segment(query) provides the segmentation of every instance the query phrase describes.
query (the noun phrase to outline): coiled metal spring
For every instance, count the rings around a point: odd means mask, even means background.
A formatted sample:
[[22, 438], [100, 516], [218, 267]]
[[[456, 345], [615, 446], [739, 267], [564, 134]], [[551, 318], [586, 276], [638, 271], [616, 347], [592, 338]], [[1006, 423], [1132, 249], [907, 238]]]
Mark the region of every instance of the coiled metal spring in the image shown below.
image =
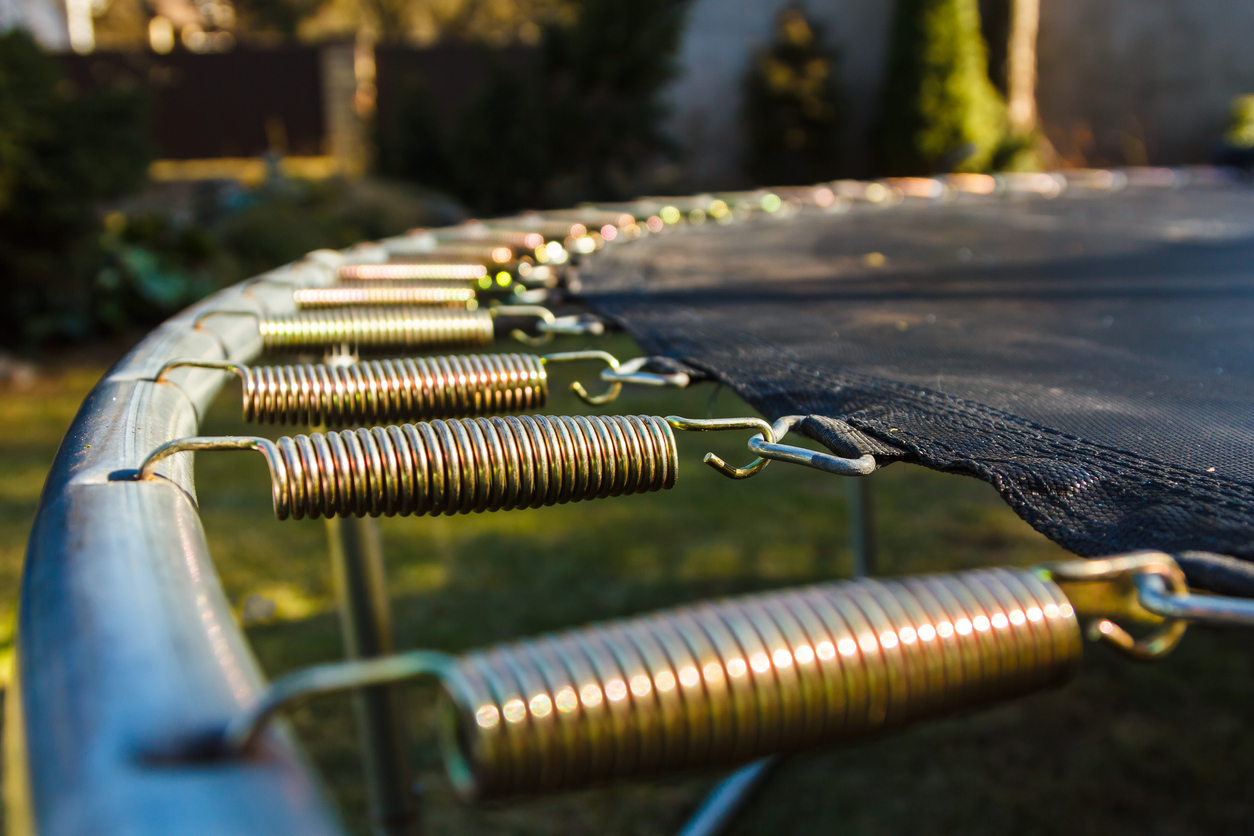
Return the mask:
[[454, 674], [445, 676], [446, 710], [442, 736], [450, 774], [462, 795], [481, 798], [560, 789], [678, 769], [741, 763], [764, 755], [862, 737], [914, 721], [1015, 696], [1063, 682], [1079, 660], [1082, 642], [1074, 611], [1058, 587], [1027, 570], [993, 569], [895, 580], [861, 580], [705, 603], [490, 648], [458, 659]]
[[601, 334], [605, 325], [597, 319], [572, 315], [558, 318], [548, 308], [532, 305], [499, 305], [488, 309], [453, 309], [433, 307], [370, 307], [309, 310], [283, 315], [262, 315], [255, 311], [220, 309], [207, 310], [193, 321], [194, 328], [213, 316], [248, 316], [256, 321], [264, 347], [272, 351], [296, 351], [341, 346], [357, 348], [400, 347], [428, 349], [442, 347], [470, 348], [490, 344], [494, 337], [494, 317], [534, 319], [540, 335], [533, 337], [517, 327], [509, 332], [516, 339], [536, 346], [551, 340], [555, 334]]
[[423, 348], [446, 347], [471, 348], [490, 344], [493, 340], [493, 318], [487, 309], [459, 310], [437, 308], [400, 307], [396, 308], [351, 308], [303, 311], [293, 314], [262, 317], [258, 323], [264, 347], [271, 351], [311, 349], [342, 344], [366, 348], [389, 347]]
[[299, 288], [293, 291], [293, 299], [298, 309], [313, 309], [374, 306], [442, 306], [454, 308], [473, 308], [477, 306], [476, 291], [468, 286], [412, 282], [383, 283], [353, 282], [331, 287]]
[[624, 382], [655, 386], [686, 386], [690, 378], [684, 373], [659, 374], [641, 371], [645, 357], [620, 364], [614, 356], [598, 349], [535, 355], [511, 354], [459, 355], [375, 360], [337, 364], [313, 364], [252, 367], [228, 361], [177, 359], [164, 363], [153, 380], [160, 383], [175, 368], [192, 367], [232, 372], [241, 379], [243, 416], [245, 421], [285, 424], [336, 426], [496, 414], [541, 409], [548, 398], [547, 364], [586, 361], [605, 363], [600, 379], [611, 384], [604, 392], [592, 396], [580, 381], [571, 384], [571, 390], [588, 404], [603, 405], [616, 399]]
[[241, 368], [244, 419], [251, 422], [336, 426], [516, 412], [543, 408], [548, 397], [547, 374], [543, 360], [537, 355], [493, 354], [375, 360], [338, 366], [312, 364]]
[[338, 268], [338, 277], [342, 280], [451, 280], [474, 281], [487, 276], [487, 267], [477, 261], [471, 262], [357, 264], [343, 265]]
[[283, 437], [276, 441], [253, 437], [189, 438], [165, 444], [148, 457], [136, 475], [141, 480], [152, 476], [159, 461], [175, 453], [199, 450], [248, 449], [263, 452], [271, 470], [273, 507], [277, 518], [351, 516], [435, 515], [532, 508], [597, 498], [669, 489], [676, 483], [678, 462], [674, 436], [665, 420], [652, 416], [513, 416], [453, 420]]

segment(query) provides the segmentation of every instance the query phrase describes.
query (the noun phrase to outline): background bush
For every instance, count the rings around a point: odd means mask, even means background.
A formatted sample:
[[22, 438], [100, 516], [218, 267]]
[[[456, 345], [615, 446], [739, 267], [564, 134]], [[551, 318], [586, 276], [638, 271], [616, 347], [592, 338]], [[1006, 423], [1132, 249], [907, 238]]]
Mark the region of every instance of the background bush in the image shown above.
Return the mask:
[[33, 349], [49, 343], [149, 328], [212, 291], [290, 261], [318, 247], [345, 247], [362, 240], [397, 234], [415, 226], [450, 222], [460, 217], [456, 208], [412, 187], [370, 181], [289, 182], [275, 175], [258, 189], [246, 190], [233, 182], [150, 184], [145, 176], [152, 152], [147, 144], [146, 96], [138, 89], [117, 86], [77, 91], [62, 75], [54, 58], [42, 53], [24, 32], [0, 34], [0, 295], [0, 346]]
[[675, 58], [688, 0], [644, 0], [630, 5], [610, 0], [583, 0], [572, 22], [551, 21], [544, 29], [536, 55], [522, 66], [507, 66], [485, 49], [488, 78], [445, 134], [433, 129], [433, 106], [422, 82], [414, 80], [407, 89], [395, 137], [381, 137], [383, 172], [447, 190], [479, 214], [493, 214], [529, 207], [563, 206], [586, 200], [623, 199], [646, 187], [649, 174], [677, 151], [661, 132], [666, 112], [660, 93], [675, 73]]
[[880, 168], [889, 175], [926, 175], [949, 170], [980, 171], [990, 167], [1004, 135], [1004, 107], [989, 77], [987, 51], [981, 32], [977, 0], [897, 0], [891, 29], [889, 62], [876, 139]]
[[26, 33], [13, 30], [0, 36], [0, 275], [6, 299], [0, 309], [0, 341], [37, 340], [58, 334], [81, 336], [92, 330], [91, 285], [85, 280], [101, 257], [98, 203], [134, 190], [142, 181], [151, 155], [144, 139], [146, 105], [142, 92], [121, 87], [79, 92], [63, 78], [54, 60], [42, 53]]
[[837, 55], [823, 46], [821, 32], [797, 7], [789, 7], [779, 14], [774, 44], [759, 53], [745, 78], [742, 114], [746, 141], [745, 173], [757, 184], [794, 185], [833, 179], [840, 173], [841, 96], [837, 80]]

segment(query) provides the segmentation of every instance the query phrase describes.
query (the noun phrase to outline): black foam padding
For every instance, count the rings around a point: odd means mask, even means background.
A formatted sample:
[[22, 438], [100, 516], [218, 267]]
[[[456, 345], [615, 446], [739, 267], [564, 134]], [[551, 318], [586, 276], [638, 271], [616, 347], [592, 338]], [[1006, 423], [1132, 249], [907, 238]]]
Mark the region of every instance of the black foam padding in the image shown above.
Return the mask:
[[[723, 381], [770, 419], [791, 413], [836, 418], [876, 442], [859, 445], [883, 463], [897, 457], [946, 472], [975, 476], [993, 484], [1012, 507], [1035, 528], [1078, 555], [1095, 556], [1145, 548], [1254, 557], [1254, 188], [1233, 183], [1179, 188], [1130, 187], [1114, 193], [1070, 191], [1055, 199], [987, 196], [863, 208], [679, 229], [606, 249], [581, 270], [583, 299], [600, 314], [618, 320], [649, 353], [668, 356]], [[835, 431], [833, 450], [848, 456], [854, 436], [837, 424], [811, 420], [803, 430], [821, 440]]]

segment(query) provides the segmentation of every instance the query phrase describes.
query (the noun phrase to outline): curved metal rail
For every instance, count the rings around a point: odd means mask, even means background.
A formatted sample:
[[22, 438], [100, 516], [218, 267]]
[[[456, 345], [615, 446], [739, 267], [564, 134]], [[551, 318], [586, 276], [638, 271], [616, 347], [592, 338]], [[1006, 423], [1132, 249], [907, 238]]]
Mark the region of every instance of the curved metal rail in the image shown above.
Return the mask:
[[[155, 446], [195, 433], [199, 418], [230, 373], [200, 369], [178, 369], [159, 384], [150, 380], [164, 363], [177, 357], [248, 362], [262, 349], [254, 321], [220, 316], [193, 328], [196, 318], [212, 309], [294, 310], [290, 288], [237, 286], [215, 295], [160, 326], [105, 375], [84, 402], [60, 448], [47, 480], [30, 540], [23, 580], [13, 688], [6, 702], [9, 742], [10, 828], [48, 834], [115, 833], [160, 836], [212, 833], [266, 836], [277, 833], [334, 834], [342, 830], [318, 780], [283, 730], [266, 733], [265, 745], [248, 761], [205, 769], [156, 770], [136, 756], [153, 728], [171, 722], [197, 724], [251, 703], [262, 692], [263, 677], [222, 591], [197, 513], [190, 456], [164, 463], [159, 472], [167, 478], [145, 483], [110, 481], [111, 472], [137, 467]], [[329, 284], [342, 259], [338, 254], [318, 253], [272, 275], [307, 287]]]

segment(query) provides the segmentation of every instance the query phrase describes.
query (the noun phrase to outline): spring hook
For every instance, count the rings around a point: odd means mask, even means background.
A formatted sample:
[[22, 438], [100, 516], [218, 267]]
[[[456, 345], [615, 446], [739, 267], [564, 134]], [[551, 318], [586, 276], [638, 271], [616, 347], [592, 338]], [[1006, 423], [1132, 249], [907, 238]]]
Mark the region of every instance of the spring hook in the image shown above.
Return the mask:
[[830, 473], [849, 476], [868, 475], [878, 467], [872, 454], [865, 454], [857, 459], [848, 459], [833, 455], [777, 443], [791, 428], [806, 417], [794, 415], [781, 417], [773, 426], [758, 418], [708, 419], [694, 419], [668, 415], [666, 420], [674, 429], [689, 431], [718, 431], [734, 429], [757, 429], [761, 431], [749, 440], [748, 449], [759, 457], [743, 468], [732, 467], [714, 453], [707, 453], [703, 461], [722, 474], [732, 479], [744, 479], [755, 475], [773, 459], [811, 467]]
[[[1157, 578], [1157, 585], [1150, 590], [1165, 589], [1177, 596], [1188, 596], [1188, 586], [1183, 573], [1173, 558], [1161, 552], [1141, 552], [1122, 556], [1081, 561], [1065, 561], [1040, 565], [1036, 570], [1039, 575], [1056, 583], [1063, 589], [1082, 617], [1087, 620], [1086, 632], [1091, 639], [1105, 642], [1124, 655], [1140, 661], [1154, 660], [1168, 653], [1178, 645], [1187, 628], [1187, 622], [1170, 612], [1166, 618], [1146, 608], [1142, 602], [1141, 586], [1146, 578]], [[1116, 618], [1141, 625], [1161, 625], [1148, 635], [1137, 639], [1112, 619]]]
[[540, 334], [536, 337], [532, 337], [520, 329], [511, 330], [511, 336], [518, 341], [534, 346], [542, 345], [552, 340], [555, 334], [576, 335], [600, 335], [604, 333], [604, 324], [598, 320], [574, 315], [557, 317], [545, 307], [532, 305], [499, 305], [490, 309], [493, 316], [522, 317], [533, 317], [538, 320], [536, 327]]
[[657, 374], [637, 371], [649, 361], [648, 357], [635, 358], [621, 363], [611, 354], [598, 350], [586, 350], [548, 354], [542, 358], [545, 363], [597, 360], [604, 361], [608, 367], [599, 374], [602, 380], [611, 384], [601, 395], [591, 396], [581, 382], [571, 383], [571, 390], [585, 402], [591, 405], [603, 405], [617, 399], [624, 383], [651, 386], [670, 386], [683, 389], [689, 382], [688, 374]]
[[601, 380], [617, 384], [626, 383], [656, 387], [686, 388], [692, 380], [686, 372], [665, 373], [645, 372], [641, 370], [654, 358], [642, 356], [602, 371]]
[[159, 462], [176, 453], [200, 450], [255, 450], [263, 453], [270, 467], [274, 509], [277, 519], [340, 516], [447, 515], [536, 507], [673, 488], [677, 477], [678, 461], [674, 438], [665, 421], [653, 416], [530, 416], [473, 418], [283, 437], [276, 441], [251, 437], [192, 438], [172, 441], [154, 450], [130, 479], [151, 479]]
[[773, 752], [787, 752], [856, 739], [1061, 684], [1075, 670], [1082, 648], [1075, 614], [1059, 587], [1026, 569], [987, 569], [942, 575], [840, 582], [690, 605], [484, 649], [455, 658], [425, 651], [383, 660], [322, 665], [276, 681], [253, 707], [231, 718], [216, 734], [219, 755], [239, 755], [256, 737], [266, 719], [285, 704], [315, 694], [433, 675], [441, 684], [440, 733], [446, 769], [460, 796], [480, 799], [581, 787], [604, 781], [745, 762]]
[[[762, 419], [753, 417], [718, 419], [691, 419], [678, 416], [667, 416], [666, 421], [673, 429], [685, 431], [723, 431], [737, 429], [758, 429], [768, 442], [775, 442], [772, 426]], [[711, 452], [707, 452], [702, 461], [729, 478], [736, 479], [744, 479], [753, 476], [768, 464], [768, 460], [760, 456], [748, 465], [740, 468], [729, 466], [724, 459]]]

